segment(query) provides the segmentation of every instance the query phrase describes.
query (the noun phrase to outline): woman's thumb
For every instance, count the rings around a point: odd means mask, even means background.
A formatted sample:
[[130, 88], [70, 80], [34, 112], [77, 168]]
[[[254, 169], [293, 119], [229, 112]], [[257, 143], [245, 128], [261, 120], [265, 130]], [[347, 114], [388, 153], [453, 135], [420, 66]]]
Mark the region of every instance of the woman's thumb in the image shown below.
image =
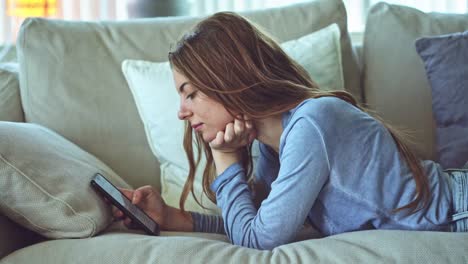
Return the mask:
[[133, 194], [132, 201], [133, 204], [138, 204], [141, 200], [142, 199], [146, 199], [146, 197], [150, 196], [153, 191], [152, 187], [148, 185], [144, 186], [143, 186], [135, 190]]
[[132, 204], [138, 204], [139, 200], [140, 200], [140, 196], [141, 196], [139, 192], [137, 191], [136, 190], [133, 194], [132, 200]]

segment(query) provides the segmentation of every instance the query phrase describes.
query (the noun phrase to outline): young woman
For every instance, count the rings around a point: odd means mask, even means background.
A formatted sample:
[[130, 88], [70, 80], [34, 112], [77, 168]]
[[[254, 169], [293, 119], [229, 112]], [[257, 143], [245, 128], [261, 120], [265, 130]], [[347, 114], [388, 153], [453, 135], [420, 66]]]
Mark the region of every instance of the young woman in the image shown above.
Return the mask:
[[[304, 69], [290, 58], [275, 41], [244, 18], [234, 13], [222, 12], [213, 15], [202, 21], [190, 32], [186, 34], [169, 55], [177, 91], [180, 95], [179, 118], [187, 123], [184, 145], [189, 160], [190, 170], [181, 201], [181, 210], [167, 206], [154, 188], [147, 186], [123, 192], [160, 224], [163, 230], [193, 231], [226, 233], [234, 244], [259, 249], [270, 249], [292, 241], [306, 220], [325, 236], [351, 231], [373, 229], [427, 230], [467, 232], [468, 228], [468, 169], [445, 171], [434, 161], [419, 161], [394, 130], [359, 106], [351, 94], [344, 91], [322, 91], [311, 79]], [[183, 211], [183, 203], [192, 189], [197, 162], [192, 145], [193, 133], [199, 145], [198, 153], [206, 154], [207, 164], [203, 176], [204, 192], [222, 209], [222, 218]], [[257, 209], [253, 201], [258, 186], [267, 189], [268, 195]], [[260, 153], [256, 164], [254, 180], [251, 147], [254, 139], [258, 140]], [[119, 210], [114, 217], [125, 218]], [[124, 224], [130, 225], [128, 217]]]

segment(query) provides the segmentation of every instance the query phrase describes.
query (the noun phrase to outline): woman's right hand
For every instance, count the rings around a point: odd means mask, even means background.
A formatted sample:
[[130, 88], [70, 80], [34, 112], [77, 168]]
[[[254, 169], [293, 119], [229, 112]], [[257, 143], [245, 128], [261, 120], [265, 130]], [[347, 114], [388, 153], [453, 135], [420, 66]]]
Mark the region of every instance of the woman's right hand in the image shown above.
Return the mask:
[[[151, 218], [162, 227], [160, 228], [163, 229], [167, 222], [168, 208], [158, 191], [150, 185], [146, 185], [134, 190], [126, 189], [122, 188], [118, 188], [132, 203], [141, 209]], [[126, 227], [132, 229], [136, 228], [131, 219], [122, 212], [121, 210], [114, 206], [112, 206], [112, 209], [114, 220], [117, 221], [123, 220]]]

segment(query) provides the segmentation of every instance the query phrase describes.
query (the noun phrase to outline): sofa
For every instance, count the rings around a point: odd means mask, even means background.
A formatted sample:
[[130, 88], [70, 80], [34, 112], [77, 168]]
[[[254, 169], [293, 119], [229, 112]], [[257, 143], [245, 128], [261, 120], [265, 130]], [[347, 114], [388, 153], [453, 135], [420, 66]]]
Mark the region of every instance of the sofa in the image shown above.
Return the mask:
[[[9, 196], [0, 196], [5, 202], [0, 207], [0, 264], [33, 263], [218, 263], [225, 262], [252, 263], [468, 263], [468, 233], [391, 230], [376, 230], [358, 231], [325, 237], [306, 224], [293, 242], [270, 250], [258, 250], [232, 245], [226, 235], [189, 232], [161, 231], [160, 236], [150, 236], [139, 230], [126, 228], [121, 222], [112, 222], [109, 209], [89, 187], [88, 181], [96, 167], [105, 172], [120, 186], [130, 188], [150, 185], [161, 191], [169, 205], [178, 207], [177, 185], [168, 186], [169, 175], [162, 176], [163, 163], [171, 162], [154, 154], [147, 128], [121, 65], [127, 59], [155, 62], [167, 62], [167, 53], [184, 31], [202, 18], [198, 17], [166, 17], [119, 21], [81, 22], [29, 18], [22, 24], [13, 54], [0, 64], [0, 126], [17, 132], [1, 132], [0, 145], [6, 144], [8, 151], [2, 150], [3, 164], [0, 168], [0, 189]], [[338, 25], [339, 61], [342, 71], [342, 86], [371, 110], [395, 126], [407, 128], [413, 136], [412, 148], [421, 159], [437, 159], [436, 124], [433, 116], [431, 90], [423, 62], [416, 51], [415, 42], [418, 38], [468, 30], [468, 17], [464, 15], [427, 13], [403, 6], [378, 3], [369, 11], [362, 43], [352, 43], [347, 28], [346, 8], [341, 0], [317, 0], [289, 6], [241, 13], [264, 28], [281, 43], [318, 31], [331, 24]], [[86, 217], [92, 220], [92, 232], [86, 225], [78, 232], [68, 230], [78, 226], [76, 216], [61, 212], [48, 212], [41, 195], [47, 193], [50, 199], [52, 190], [62, 194], [66, 188], [68, 195], [59, 197], [63, 201], [76, 198], [85, 209], [74, 207], [72, 212], [95, 210]], [[53, 177], [49, 184], [34, 187], [42, 192], [31, 198], [26, 207], [15, 207], [28, 193], [17, 195], [10, 188], [26, 188], [11, 182], [19, 173], [23, 177], [32, 175], [46, 182]], [[188, 208], [202, 212], [217, 213], [216, 209], [197, 208], [193, 201]], [[44, 151], [57, 152], [52, 162], [43, 155]], [[185, 159], [185, 154], [179, 150], [166, 155], [177, 155], [177, 159]], [[41, 158], [40, 168], [34, 168], [34, 157]], [[8, 157], [29, 161], [15, 164]], [[169, 115], [174, 113], [162, 110], [154, 115]], [[53, 171], [54, 166], [63, 172], [64, 178]], [[45, 218], [40, 224], [34, 222], [38, 215]], [[62, 225], [54, 225], [58, 214]], [[20, 166], [28, 166], [28, 175]], [[74, 178], [73, 184], [66, 185], [70, 178]], [[29, 218], [26, 213], [36, 210]], [[53, 143], [54, 148], [43, 150]], [[29, 177], [30, 183], [36, 179]]]

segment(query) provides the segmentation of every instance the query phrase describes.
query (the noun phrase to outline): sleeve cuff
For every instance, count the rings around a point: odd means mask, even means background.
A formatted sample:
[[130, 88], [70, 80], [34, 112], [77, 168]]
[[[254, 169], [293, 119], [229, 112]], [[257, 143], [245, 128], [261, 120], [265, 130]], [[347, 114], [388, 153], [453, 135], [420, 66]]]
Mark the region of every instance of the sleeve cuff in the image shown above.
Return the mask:
[[223, 221], [221, 216], [213, 215], [206, 215], [195, 212], [191, 212], [192, 217], [193, 221], [194, 232], [201, 232], [212, 233], [225, 234], [224, 228]]
[[231, 165], [222, 173], [214, 180], [210, 187], [213, 192], [217, 193], [217, 191], [222, 183], [236, 176], [239, 172], [243, 171], [243, 169], [240, 163], [235, 163]]

